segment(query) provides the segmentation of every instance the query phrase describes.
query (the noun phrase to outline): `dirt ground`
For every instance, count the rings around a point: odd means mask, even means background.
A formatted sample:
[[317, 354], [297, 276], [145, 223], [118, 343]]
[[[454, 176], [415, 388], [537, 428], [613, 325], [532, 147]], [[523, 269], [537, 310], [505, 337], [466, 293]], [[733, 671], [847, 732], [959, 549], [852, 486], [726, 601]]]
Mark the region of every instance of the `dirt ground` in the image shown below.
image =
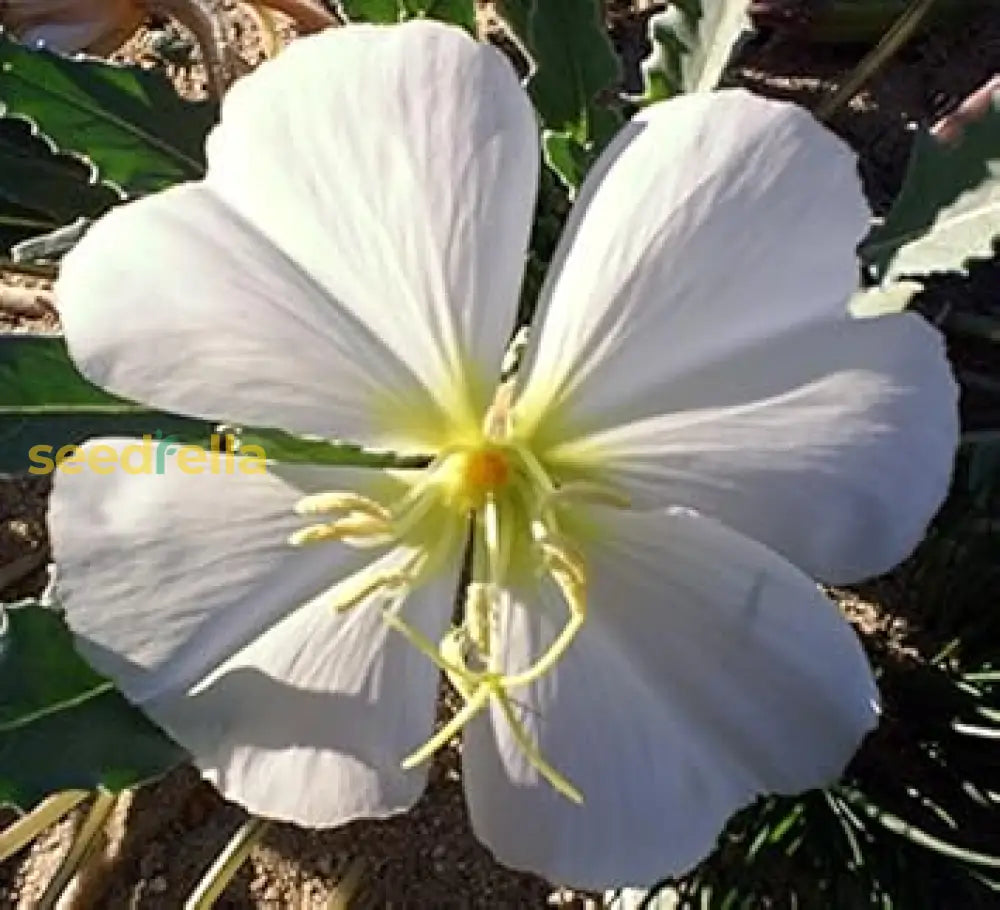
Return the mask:
[[[311, 832], [288, 825], [273, 825], [219, 901], [219, 908], [311, 908], [346, 906], [338, 886], [347, 877], [357, 881], [351, 908], [516, 908], [589, 905], [587, 896], [561, 893], [550, 883], [500, 867], [473, 837], [466, 818], [455, 750], [446, 750], [436, 760], [427, 792], [412, 812], [385, 822], [358, 822], [333, 832]], [[1000, 68], [1000, 10], [985, 2], [980, 11], [949, 32], [939, 31], [915, 41], [848, 106], [834, 117], [832, 127], [858, 150], [867, 193], [876, 212], [886, 209], [901, 181], [914, 124], [929, 124]], [[77, 902], [111, 910], [176, 910], [246, 815], [225, 802], [188, 767], [122, 801], [111, 828], [110, 858], [95, 886]], [[759, 91], [814, 107], [829, 95], [861, 55], [857, 49], [818, 47], [775, 34], [749, 48], [732, 78]], [[37, 480], [0, 481], [0, 593], [6, 601], [38, 592], [44, 581], [46, 481]], [[11, 861], [0, 866], [0, 908], [32, 908], [68, 845], [81, 814], [77, 812]], [[626, 68], [626, 88], [638, 89], [638, 64], [646, 52], [646, 20], [663, 4], [609, 2], [608, 24]], [[864, 635], [898, 635], [898, 623], [891, 611], [851, 597], [844, 604]], [[28, 309], [0, 311], [0, 331], [49, 331], [56, 325], [50, 312]], [[260, 58], [254, 19], [226, 5], [228, 26], [242, 54], [251, 62]], [[5, 284], [44, 289], [44, 280], [5, 277]], [[196, 73], [177, 77], [188, 90], [198, 90]], [[141, 36], [127, 51], [134, 56], [145, 38]]]

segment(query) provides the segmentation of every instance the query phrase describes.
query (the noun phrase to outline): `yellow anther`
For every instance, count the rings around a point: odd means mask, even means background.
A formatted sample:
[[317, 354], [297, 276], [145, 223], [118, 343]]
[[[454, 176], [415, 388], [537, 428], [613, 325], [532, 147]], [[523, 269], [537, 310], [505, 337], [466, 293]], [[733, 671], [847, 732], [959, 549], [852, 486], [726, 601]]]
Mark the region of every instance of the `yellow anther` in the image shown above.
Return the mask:
[[538, 542], [545, 566], [554, 577], [558, 575], [568, 576], [575, 584], [582, 587], [586, 585], [586, 575], [585, 560], [581, 553], [570, 543], [562, 537], [551, 535]]
[[565, 653], [585, 622], [586, 616], [586, 584], [580, 582], [570, 573], [553, 567], [550, 574], [558, 586], [568, 606], [570, 615], [566, 625], [539, 660], [533, 665], [523, 672], [503, 677], [504, 688], [514, 688], [526, 685], [538, 680], [552, 669]]
[[289, 535], [288, 543], [293, 546], [301, 546], [309, 544], [340, 539], [331, 523], [308, 526], [298, 530]]
[[486, 414], [483, 424], [483, 431], [488, 438], [501, 439], [507, 438], [511, 431], [511, 409], [516, 383], [509, 381], [501, 384], [498, 389], [493, 402]]
[[292, 533], [289, 537], [289, 543], [294, 546], [301, 546], [307, 544], [334, 540], [347, 542], [355, 546], [377, 545], [385, 542], [392, 537], [392, 526], [381, 518], [360, 512], [353, 512], [344, 517], [328, 523], [311, 525]]
[[303, 497], [296, 503], [294, 510], [298, 515], [307, 516], [340, 512], [357, 512], [388, 523], [393, 519], [391, 513], [379, 503], [371, 499], [349, 491], [330, 491]]
[[329, 598], [329, 605], [332, 610], [339, 613], [348, 611], [364, 602], [370, 597], [382, 590], [389, 591], [405, 587], [413, 583], [413, 576], [406, 572], [386, 572], [362, 571], [349, 579], [337, 588]]

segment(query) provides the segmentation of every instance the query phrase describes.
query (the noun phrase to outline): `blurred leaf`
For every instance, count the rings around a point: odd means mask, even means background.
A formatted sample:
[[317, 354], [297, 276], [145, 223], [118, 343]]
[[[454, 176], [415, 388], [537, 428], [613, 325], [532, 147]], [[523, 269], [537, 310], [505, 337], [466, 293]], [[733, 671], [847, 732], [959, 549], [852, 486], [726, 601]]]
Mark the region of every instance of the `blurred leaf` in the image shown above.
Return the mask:
[[80, 217], [70, 223], [37, 236], [15, 243], [10, 250], [11, 260], [16, 263], [24, 263], [42, 259], [49, 260], [60, 258], [78, 243], [93, 223], [93, 218]]
[[[33, 446], [47, 445], [53, 448], [45, 454], [49, 459], [63, 446], [76, 445], [95, 437], [153, 438], [154, 446], [159, 439], [213, 449], [213, 435], [234, 434], [242, 446], [261, 445], [268, 460], [373, 467], [415, 468], [427, 465], [429, 458], [399, 456], [386, 452], [367, 451], [353, 445], [300, 437], [272, 428], [225, 428], [206, 421], [160, 411], [113, 396], [88, 382], [75, 368], [61, 335], [0, 334], [0, 473], [22, 473], [35, 465], [35, 473], [44, 473], [41, 459], [32, 462], [28, 453]], [[215, 451], [223, 450], [216, 439]]]
[[685, 92], [708, 91], [716, 88], [740, 36], [749, 26], [747, 12], [748, 0], [671, 0], [666, 10], [650, 19], [649, 30], [652, 52], [642, 64], [644, 92], [636, 101], [642, 104], [650, 104]]
[[269, 461], [326, 465], [344, 465], [356, 467], [410, 469], [425, 468], [432, 460], [430, 456], [403, 456], [384, 451], [367, 450], [355, 445], [332, 442], [327, 440], [294, 435], [278, 429], [249, 427], [236, 430], [239, 446], [256, 445], [263, 449]]
[[603, 143], [613, 134], [620, 119], [609, 121], [599, 97], [615, 88], [621, 77], [620, 65], [603, 23], [603, 4], [598, 0], [498, 0], [497, 9], [533, 63], [533, 68], [528, 80], [528, 90], [545, 128], [566, 135], [585, 147], [593, 143]]
[[75, 651], [73, 638], [60, 612], [32, 600], [0, 607], [0, 771], [0, 804], [10, 803], [26, 811], [51, 792], [69, 789], [92, 789], [98, 786], [117, 791], [157, 777], [188, 758], [186, 753], [90, 667]]
[[982, 118], [966, 125], [963, 138], [954, 143], [945, 143], [922, 131], [916, 138], [903, 186], [884, 223], [873, 230], [860, 247], [860, 255], [877, 281], [900, 276], [918, 276], [941, 271], [963, 270], [970, 259], [991, 257], [993, 242], [1000, 234], [1000, 108], [995, 94], [993, 103]]
[[720, 838], [717, 851], [681, 878], [664, 880], [644, 895], [631, 892], [611, 906], [629, 910], [660, 906], [683, 910], [756, 910], [760, 908], [904, 908], [908, 910], [938, 910], [942, 907], [982, 910], [996, 906], [996, 795], [1000, 790], [1000, 765], [996, 758], [997, 723], [984, 718], [999, 707], [997, 691], [984, 682], [992, 673], [958, 675], [936, 666], [895, 656], [884, 657], [879, 669], [884, 708], [883, 720], [847, 771], [842, 784], [792, 797], [765, 797], [735, 816]]
[[79, 374], [69, 357], [64, 340], [59, 335], [0, 334], [0, 474], [25, 472], [32, 466], [28, 451], [36, 445], [51, 446], [50, 456], [66, 445], [76, 445], [90, 438], [101, 436], [141, 437], [145, 434], [169, 436], [194, 444], [209, 438], [212, 426], [207, 422], [154, 410], [113, 396], [91, 384]]
[[151, 192], [179, 182], [201, 177], [205, 171], [204, 140], [217, 118], [217, 103], [183, 101], [163, 73], [132, 66], [113, 65], [90, 59], [69, 59], [42, 49], [28, 49], [0, 33], [0, 115], [19, 115], [32, 121], [64, 151], [72, 151], [92, 161], [103, 179], [114, 183], [131, 195]]
[[570, 135], [548, 131], [543, 134], [543, 149], [545, 162], [560, 178], [567, 188], [574, 191], [580, 186], [591, 163], [590, 156], [587, 149]]
[[979, 507], [985, 510], [1000, 497], [1000, 434], [992, 434], [980, 441], [969, 442], [966, 447], [965, 471], [958, 475], [958, 479], [964, 482], [968, 493]]
[[476, 30], [476, 15], [475, 0], [340, 0], [341, 11], [345, 17], [352, 21], [380, 23], [394, 23], [413, 18], [428, 18], [460, 26], [475, 35]]
[[6, 252], [12, 246], [27, 239], [59, 228], [81, 216], [98, 216], [121, 200], [121, 193], [114, 188], [99, 181], [95, 169], [80, 159], [59, 152], [47, 137], [38, 134], [31, 123], [18, 118], [0, 117], [0, 251]]

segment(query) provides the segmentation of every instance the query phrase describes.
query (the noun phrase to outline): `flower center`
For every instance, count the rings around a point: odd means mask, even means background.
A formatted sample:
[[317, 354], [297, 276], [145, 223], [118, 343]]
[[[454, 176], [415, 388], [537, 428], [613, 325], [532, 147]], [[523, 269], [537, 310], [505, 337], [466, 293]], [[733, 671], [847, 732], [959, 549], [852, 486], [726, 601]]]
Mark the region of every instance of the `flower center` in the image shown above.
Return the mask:
[[508, 453], [501, 448], [488, 446], [457, 452], [446, 459], [441, 468], [441, 483], [447, 499], [461, 509], [478, 509], [483, 507], [488, 498], [497, 496], [511, 479], [511, 460]]
[[[388, 506], [351, 492], [336, 491], [303, 498], [295, 508], [302, 515], [332, 514], [333, 519], [303, 528], [290, 537], [292, 545], [335, 540], [360, 548], [396, 544], [408, 554], [390, 570], [380, 559], [335, 589], [333, 609], [346, 611], [377, 594], [388, 595], [388, 605], [383, 608], [384, 620], [443, 670], [464, 701], [464, 706], [423, 746], [402, 762], [407, 769], [427, 760], [490, 703], [497, 705], [529, 761], [558, 791], [577, 803], [583, 799], [577, 789], [543, 758], [515, 712], [512, 692], [537, 681], [551, 670], [567, 650], [586, 619], [587, 562], [563, 530], [566, 506], [585, 498], [625, 505], [611, 490], [587, 484], [557, 484], [527, 444], [513, 439], [502, 392], [486, 419], [481, 441], [446, 448], [398, 501]], [[515, 673], [504, 673], [500, 620], [513, 582], [538, 583], [539, 576], [548, 576], [561, 593], [569, 614], [565, 627], [530, 667]], [[434, 645], [400, 616], [407, 594], [463, 542], [471, 526], [471, 564], [460, 623]]]

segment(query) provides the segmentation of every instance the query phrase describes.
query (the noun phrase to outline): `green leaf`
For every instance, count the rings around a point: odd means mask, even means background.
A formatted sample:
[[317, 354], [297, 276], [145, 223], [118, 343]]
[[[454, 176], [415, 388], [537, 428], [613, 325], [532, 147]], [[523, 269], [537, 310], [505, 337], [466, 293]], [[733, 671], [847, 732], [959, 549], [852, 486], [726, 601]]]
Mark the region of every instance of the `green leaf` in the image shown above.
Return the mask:
[[47, 795], [58, 790], [104, 788], [117, 791], [157, 777], [188, 758], [186, 753], [100, 676], [76, 653], [72, 636], [60, 612], [31, 600], [16, 604], [0, 606], [0, 772], [0, 804], [12, 804], [26, 811]]
[[0, 248], [4, 251], [28, 238], [57, 229], [81, 216], [98, 216], [121, 200], [121, 193], [112, 187], [99, 181], [94, 168], [82, 160], [60, 153], [49, 140], [24, 119], [0, 118]]
[[708, 91], [716, 88], [740, 36], [749, 26], [747, 14], [748, 0], [672, 0], [666, 10], [650, 19], [649, 30], [652, 52], [642, 64], [644, 92], [636, 101], [642, 104], [650, 104], [685, 92]]
[[[45, 473], [42, 456], [53, 456], [61, 447], [78, 444], [95, 436], [141, 437], [145, 434], [176, 437], [178, 441], [198, 443], [209, 439], [213, 426], [207, 422], [153, 410], [111, 395], [91, 384], [78, 373], [70, 358], [62, 337], [57, 335], [0, 334], [0, 473]], [[29, 451], [36, 446], [50, 446], [33, 463]]]
[[357, 467], [407, 469], [425, 468], [431, 461], [431, 456], [402, 456], [391, 452], [370, 450], [352, 444], [332, 442], [324, 439], [294, 435], [278, 429], [250, 427], [237, 430], [238, 446], [243, 449], [250, 445], [256, 445], [263, 449], [268, 461], [325, 465], [343, 465]]
[[617, 124], [609, 124], [600, 99], [617, 85], [621, 76], [620, 64], [603, 24], [603, 4], [598, 0], [500, 0], [497, 9], [534, 65], [528, 84], [528, 90], [545, 128], [565, 135], [585, 147], [593, 143], [601, 144], [612, 135]]
[[992, 106], [982, 118], [966, 125], [962, 140], [945, 144], [924, 131], [917, 136], [902, 189], [884, 223], [872, 230], [858, 252], [876, 280], [901, 276], [914, 276], [943, 271], [962, 271], [971, 259], [991, 257], [993, 240], [1000, 234], [1000, 98], [995, 94]]
[[[26, 472], [44, 474], [54, 470], [53, 458], [60, 448], [101, 436], [136, 438], [151, 436], [154, 447], [160, 440], [202, 447], [213, 451], [228, 451], [219, 440], [220, 434], [234, 434], [240, 447], [260, 446], [269, 461], [346, 465], [377, 468], [416, 468], [426, 466], [429, 457], [399, 456], [389, 452], [369, 451], [354, 445], [293, 435], [274, 428], [225, 428], [206, 421], [155, 410], [111, 395], [88, 382], [76, 369], [60, 335], [0, 334], [0, 474]], [[30, 453], [34, 446], [49, 446], [44, 452]]]
[[395, 0], [340, 0], [339, 6], [344, 17], [353, 22], [392, 23], [400, 21], [400, 4]]
[[131, 195], [151, 192], [179, 182], [201, 177], [205, 172], [204, 140], [217, 118], [218, 105], [208, 102], [188, 102], [179, 97], [163, 73], [132, 66], [113, 65], [94, 60], [68, 59], [42, 49], [29, 49], [0, 34], [0, 115], [16, 114], [31, 120], [63, 150], [70, 150], [93, 161], [103, 179], [113, 182]]
[[460, 26], [475, 35], [476, 30], [476, 12], [474, 0], [341, 0], [340, 5], [343, 15], [351, 21], [382, 23], [394, 23], [413, 18], [428, 18]]
[[591, 163], [591, 158], [586, 148], [570, 135], [546, 131], [543, 136], [543, 149], [545, 162], [559, 177], [568, 189], [574, 190], [580, 186]]

